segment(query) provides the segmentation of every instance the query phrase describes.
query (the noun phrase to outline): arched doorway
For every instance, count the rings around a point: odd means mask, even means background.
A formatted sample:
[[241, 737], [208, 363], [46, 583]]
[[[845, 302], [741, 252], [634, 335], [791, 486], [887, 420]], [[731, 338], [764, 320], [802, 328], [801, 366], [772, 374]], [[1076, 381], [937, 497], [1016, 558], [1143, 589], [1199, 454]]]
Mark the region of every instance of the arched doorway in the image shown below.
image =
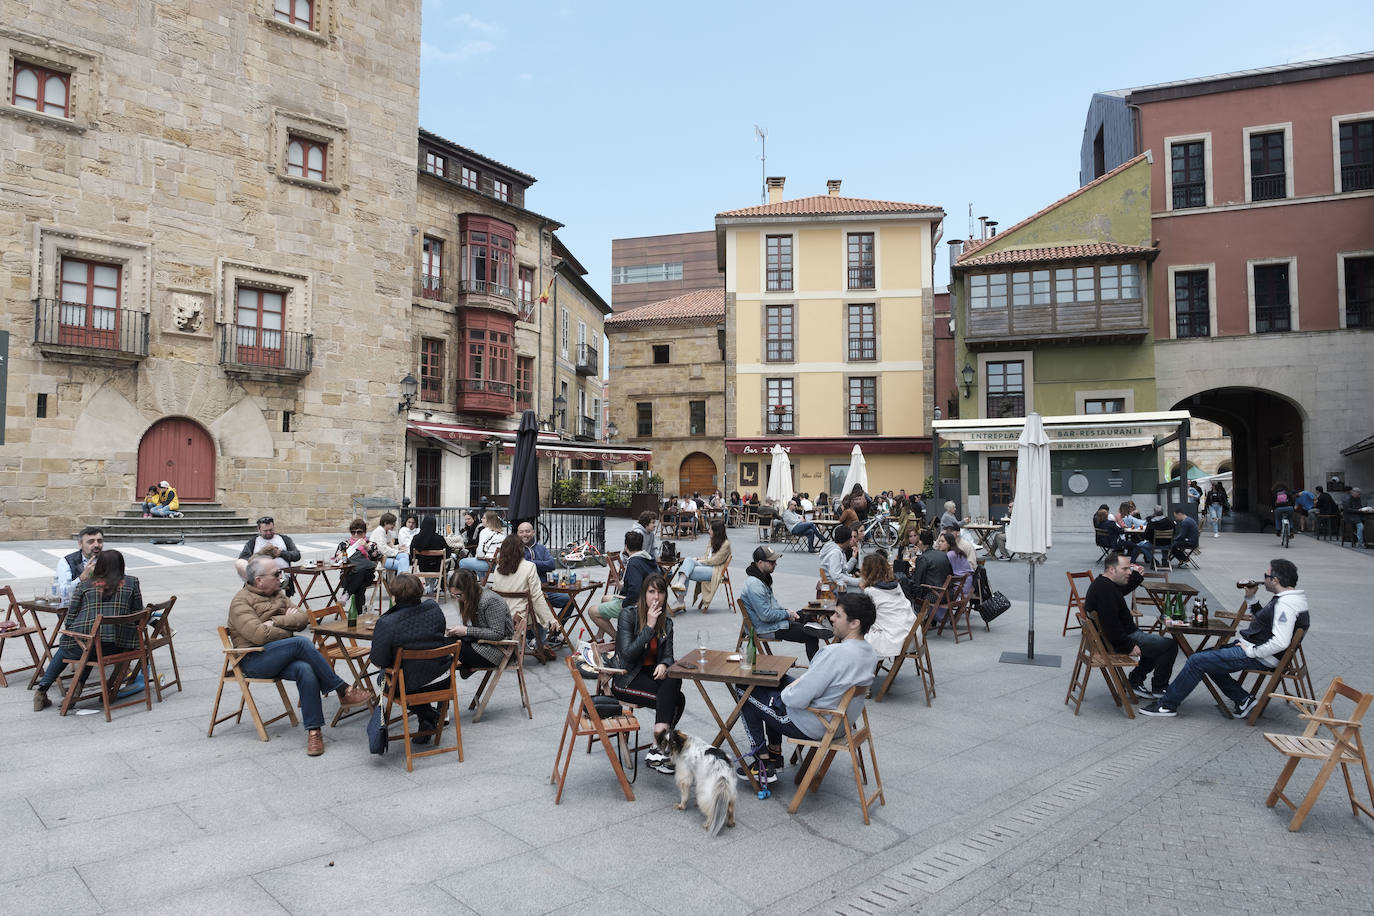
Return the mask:
[[145, 433], [140, 442], [138, 455], [137, 498], [141, 499], [149, 485], [155, 485], [165, 479], [173, 485], [182, 501], [212, 502], [215, 498], [215, 451], [213, 439], [199, 423], [184, 417], [170, 417], [157, 421]]
[[682, 495], [690, 495], [696, 491], [704, 495], [715, 492], [719, 488], [716, 465], [713, 459], [704, 453], [694, 452], [685, 457], [680, 466], [678, 492]]
[[1188, 410], [1192, 415], [1222, 426], [1229, 434], [1231, 449], [1230, 460], [1219, 462], [1218, 467], [1232, 469], [1231, 502], [1236, 511], [1254, 513], [1262, 523], [1270, 519], [1272, 487], [1279, 483], [1296, 488], [1306, 485], [1304, 461], [1305, 419], [1301, 410], [1294, 402], [1279, 394], [1261, 389], [1236, 387], [1212, 389], [1191, 396], [1175, 404], [1173, 409]]

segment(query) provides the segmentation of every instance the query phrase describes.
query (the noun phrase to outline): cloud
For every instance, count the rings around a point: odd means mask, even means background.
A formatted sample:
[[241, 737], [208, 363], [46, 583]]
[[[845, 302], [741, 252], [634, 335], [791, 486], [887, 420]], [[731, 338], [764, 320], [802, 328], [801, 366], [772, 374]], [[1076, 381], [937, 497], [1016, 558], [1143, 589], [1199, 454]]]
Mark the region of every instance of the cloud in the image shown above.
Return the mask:
[[422, 60], [455, 63], [463, 62], [488, 53], [495, 49], [495, 44], [489, 41], [474, 39], [465, 39], [451, 47], [443, 48], [431, 43], [422, 41], [421, 46], [421, 54]]
[[497, 24], [480, 20], [470, 14], [465, 12], [452, 17], [448, 20], [448, 24], [452, 26], [486, 34], [494, 35], [501, 33], [501, 27]]

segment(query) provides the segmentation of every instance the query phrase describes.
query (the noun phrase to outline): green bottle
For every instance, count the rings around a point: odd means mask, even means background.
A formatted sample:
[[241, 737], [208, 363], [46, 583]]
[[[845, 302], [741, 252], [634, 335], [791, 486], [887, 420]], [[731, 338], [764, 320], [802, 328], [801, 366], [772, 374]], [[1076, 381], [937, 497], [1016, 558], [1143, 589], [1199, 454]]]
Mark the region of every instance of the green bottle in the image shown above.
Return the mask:
[[742, 667], [746, 670], [752, 672], [757, 658], [757, 644], [754, 629], [750, 626], [747, 630], [747, 639], [745, 653], [745, 663]]
[[357, 624], [359, 613], [358, 605], [360, 600], [358, 595], [354, 594], [350, 598], [348, 606], [347, 623], [349, 627], [355, 627]]

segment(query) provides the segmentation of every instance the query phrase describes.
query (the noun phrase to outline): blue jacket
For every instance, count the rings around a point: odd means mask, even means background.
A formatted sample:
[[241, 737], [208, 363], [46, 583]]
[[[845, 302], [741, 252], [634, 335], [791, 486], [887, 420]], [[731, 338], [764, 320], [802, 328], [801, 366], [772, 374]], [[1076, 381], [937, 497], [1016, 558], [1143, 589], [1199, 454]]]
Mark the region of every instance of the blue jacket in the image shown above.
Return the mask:
[[548, 573], [553, 571], [556, 564], [552, 555], [545, 545], [536, 541], [524, 549], [524, 557], [532, 562], [539, 574], [540, 580], [544, 581]]
[[[778, 603], [770, 586], [755, 575], [747, 574], [745, 583], [740, 596], [757, 635], [763, 638], [769, 638], [782, 626], [786, 626], [790, 619], [789, 612]], [[750, 569], [756, 568], [751, 564]]]
[[1197, 547], [1199, 543], [1199, 528], [1197, 522], [1190, 517], [1186, 516], [1178, 523], [1172, 544], [1193, 547]]

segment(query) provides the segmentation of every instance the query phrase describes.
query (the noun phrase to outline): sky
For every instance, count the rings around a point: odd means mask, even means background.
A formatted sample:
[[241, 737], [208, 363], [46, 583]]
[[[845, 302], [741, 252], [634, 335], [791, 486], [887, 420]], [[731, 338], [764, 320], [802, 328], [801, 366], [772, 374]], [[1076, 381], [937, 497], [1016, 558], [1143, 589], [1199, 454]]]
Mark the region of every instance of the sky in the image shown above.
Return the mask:
[[[1374, 50], [1374, 17], [1365, 3], [1169, 2], [1150, 4], [869, 2], [865, 4], [716, 2], [676, 3], [524, 2], [478, 5], [457, 0], [423, 0], [420, 126], [538, 178], [526, 195], [526, 207], [566, 224], [558, 234], [589, 271], [587, 279], [609, 301], [611, 239], [712, 229], [715, 212], [759, 203], [764, 165], [755, 125], [766, 129], [766, 174], [786, 177], [785, 198], [825, 193], [827, 179], [842, 179], [842, 195], [939, 205], [946, 210], [945, 239], [968, 236], [968, 206], [1008, 227], [1077, 187], [1084, 117], [1093, 92]], [[941, 244], [934, 283], [948, 283], [946, 246]]]

